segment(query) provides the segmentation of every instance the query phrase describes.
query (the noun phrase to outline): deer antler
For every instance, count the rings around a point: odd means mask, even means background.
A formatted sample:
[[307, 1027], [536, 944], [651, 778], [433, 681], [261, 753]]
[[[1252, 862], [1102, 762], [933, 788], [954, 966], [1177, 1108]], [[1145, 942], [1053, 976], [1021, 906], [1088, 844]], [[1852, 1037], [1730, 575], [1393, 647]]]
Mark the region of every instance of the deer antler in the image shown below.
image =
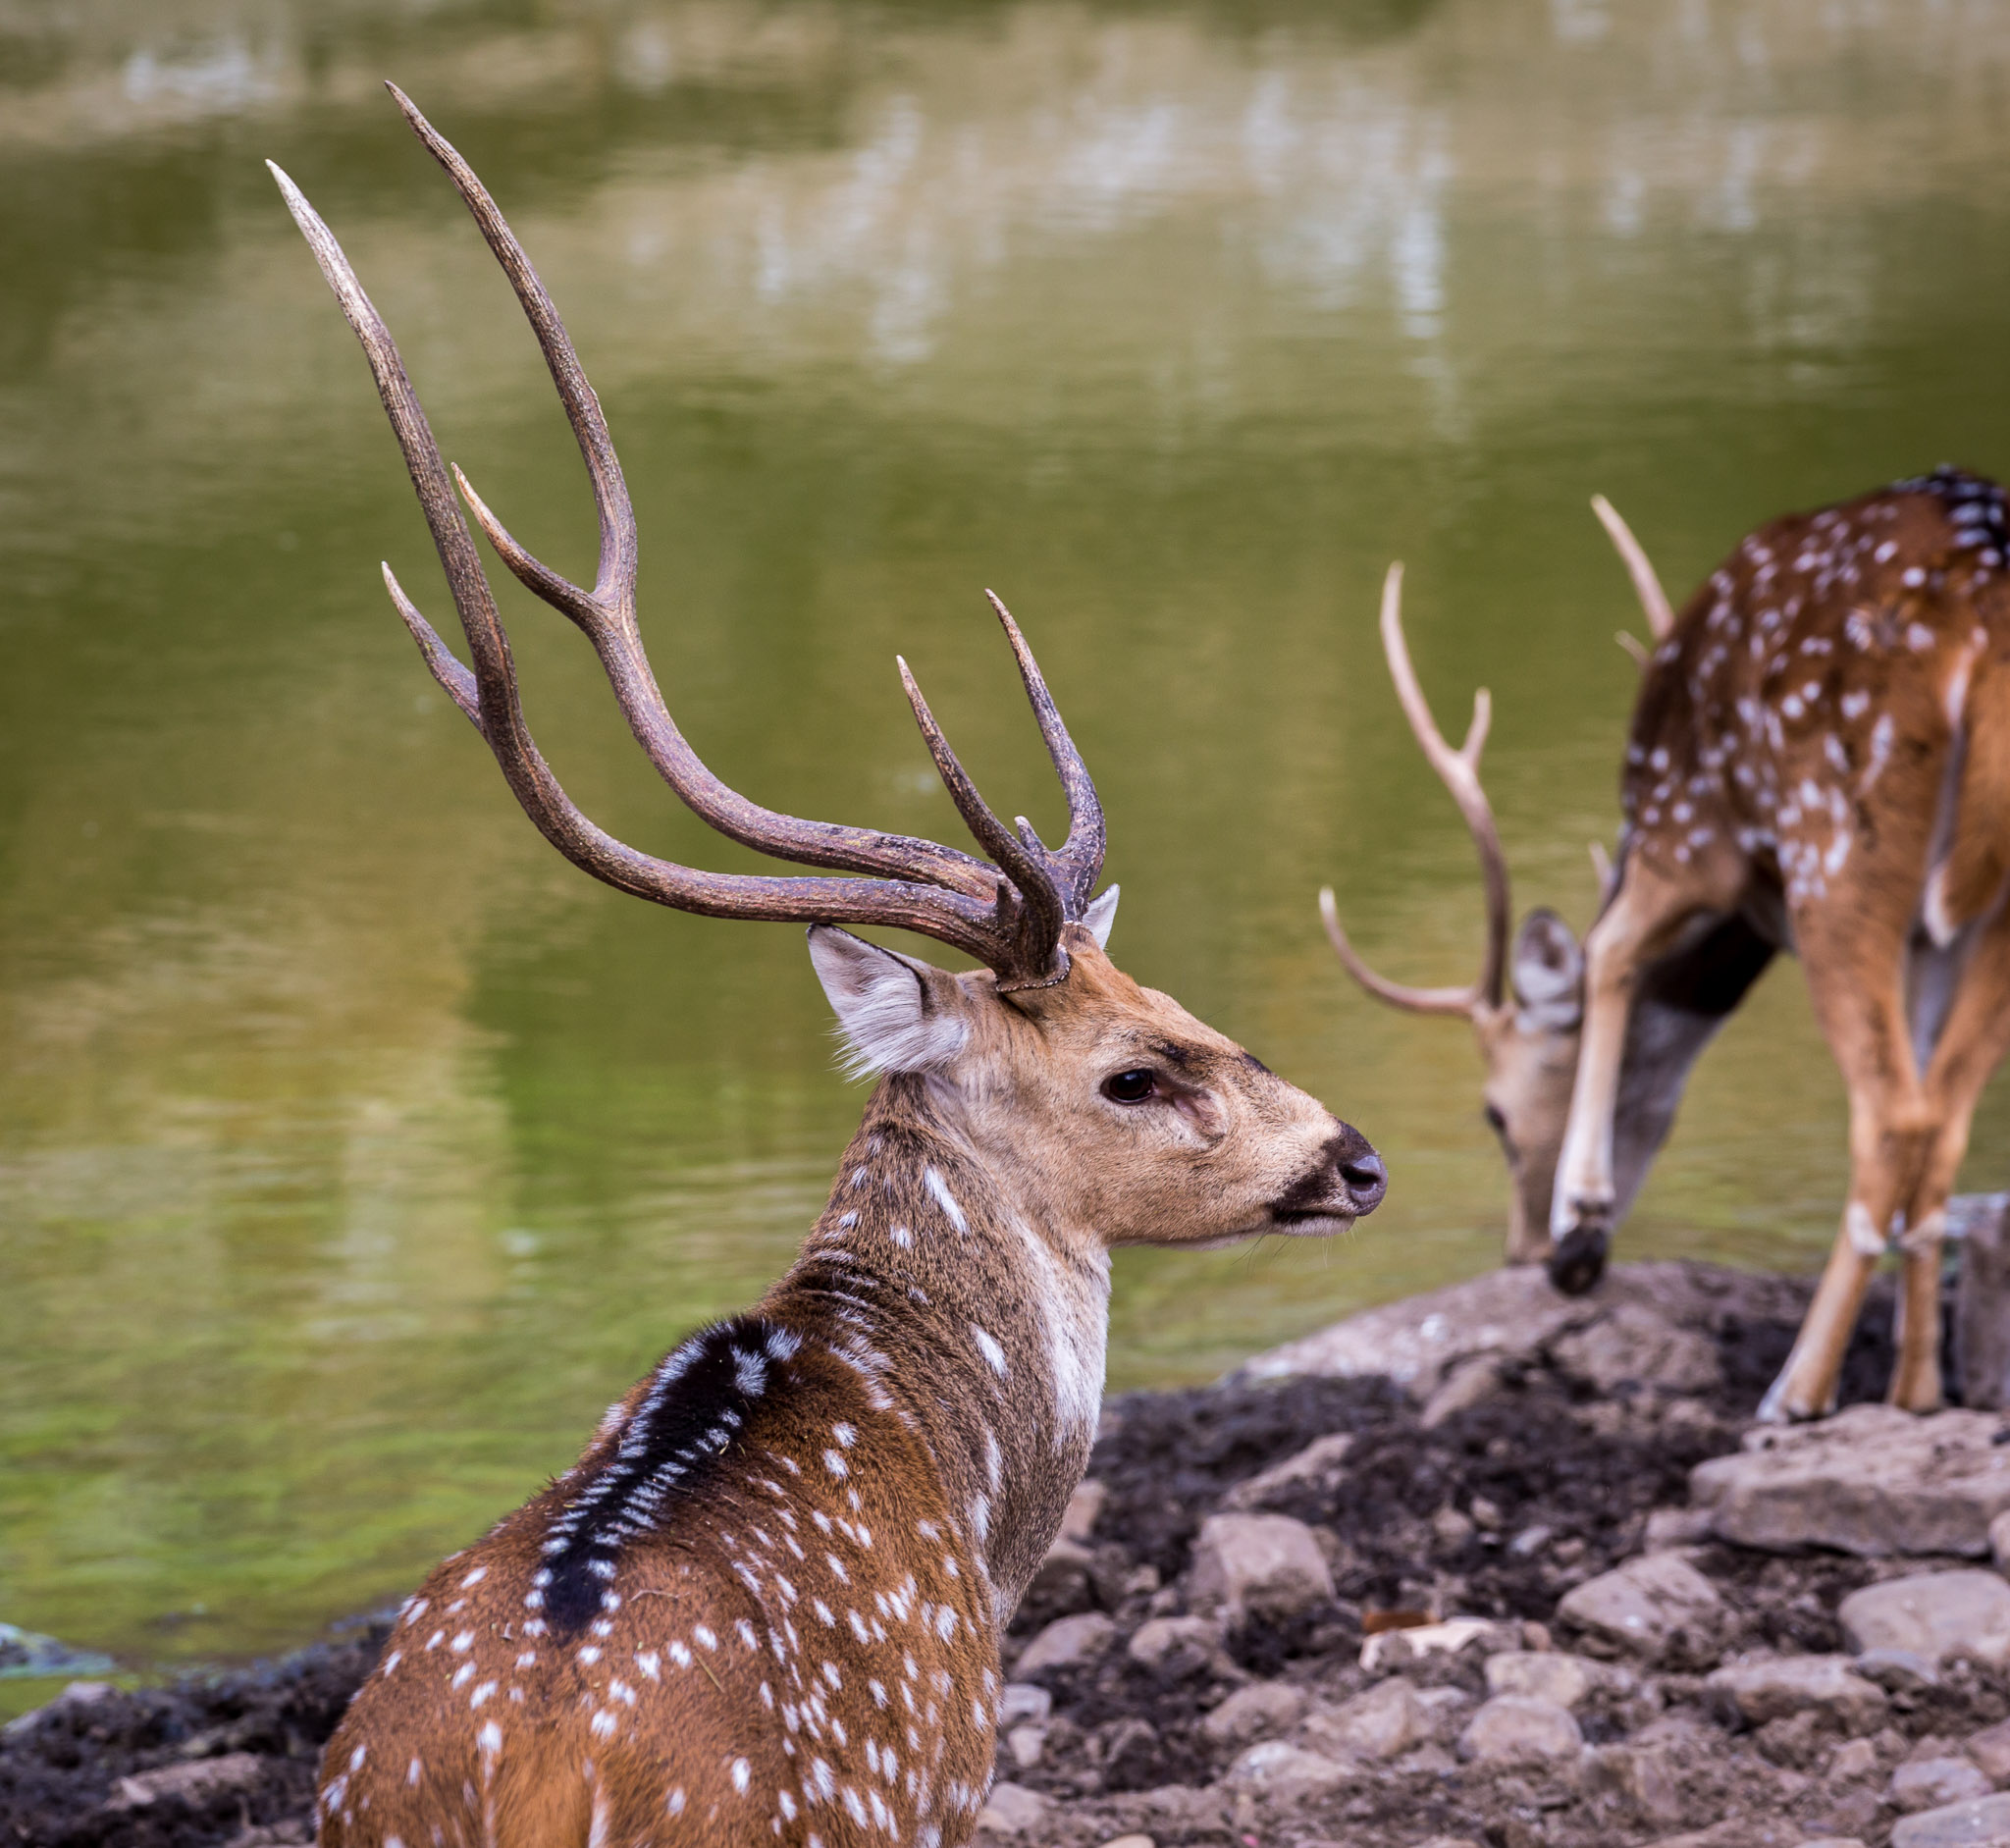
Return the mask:
[[1392, 981], [1371, 970], [1350, 945], [1341, 924], [1332, 888], [1321, 888], [1320, 908], [1330, 941], [1347, 969], [1365, 989], [1391, 1004], [1416, 1013], [1472, 1015], [1480, 1008], [1502, 1005], [1510, 912], [1508, 871], [1492, 812], [1478, 777], [1479, 763], [1491, 720], [1491, 698], [1486, 689], [1476, 690], [1472, 719], [1462, 745], [1455, 752], [1439, 731], [1414, 672], [1402, 629], [1401, 609], [1402, 564], [1396, 563], [1386, 574], [1379, 626], [1392, 680], [1421, 750], [1447, 787], [1467, 823], [1479, 855], [1487, 903], [1487, 943], [1480, 977], [1470, 987], [1419, 988]]
[[[1623, 560], [1647, 620], [1652, 641], [1657, 644], [1666, 639], [1674, 624], [1673, 610], [1647, 554], [1621, 516], [1603, 495], [1594, 495], [1590, 504]], [[1631, 638], [1621, 635], [1621, 645], [1625, 647]]]
[[570, 802], [526, 728], [509, 643], [435, 439], [392, 337], [328, 228], [284, 171], [267, 164], [364, 349], [437, 547], [474, 667], [462, 666], [384, 566], [389, 592], [436, 679], [487, 741], [521, 807], [559, 852], [604, 882], [676, 909], [716, 917], [891, 925], [927, 935], [986, 963], [1006, 985], [1066, 975], [1061, 925], [1081, 916], [1101, 866], [1105, 835], [1095, 792], [1020, 631], [996, 597], [992, 598], [1070, 805], [1070, 834], [1059, 853], [1049, 852], [1022, 819], [1015, 839], [982, 803], [900, 664], [924, 736], [960, 811], [998, 865], [926, 840], [790, 817], [757, 805], [718, 779], [690, 747], [667, 709], [641, 643], [635, 608], [637, 546], [633, 509], [599, 401], [537, 273], [476, 175], [395, 85], [387, 85], [417, 136], [447, 172], [516, 292], [562, 400], [591, 479], [602, 538], [596, 579], [589, 591], [546, 567], [509, 534], [456, 468], [452, 476], [480, 527], [518, 581], [580, 627], [594, 646], [631, 731], [669, 789], [718, 833], [776, 858], [871, 876], [855, 878], [715, 874], [646, 855], [606, 834]]

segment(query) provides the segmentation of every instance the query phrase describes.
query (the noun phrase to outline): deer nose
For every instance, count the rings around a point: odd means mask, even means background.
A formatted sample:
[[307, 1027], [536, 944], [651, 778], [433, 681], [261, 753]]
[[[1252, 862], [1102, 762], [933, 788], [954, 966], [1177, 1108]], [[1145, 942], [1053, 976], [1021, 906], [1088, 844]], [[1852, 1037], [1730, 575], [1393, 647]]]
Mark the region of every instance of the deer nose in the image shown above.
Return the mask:
[[1336, 1165], [1345, 1189], [1356, 1214], [1365, 1214], [1373, 1210], [1383, 1198], [1387, 1188], [1387, 1169], [1378, 1152], [1349, 1128], [1347, 1140], [1353, 1146], [1344, 1146], [1338, 1153]]

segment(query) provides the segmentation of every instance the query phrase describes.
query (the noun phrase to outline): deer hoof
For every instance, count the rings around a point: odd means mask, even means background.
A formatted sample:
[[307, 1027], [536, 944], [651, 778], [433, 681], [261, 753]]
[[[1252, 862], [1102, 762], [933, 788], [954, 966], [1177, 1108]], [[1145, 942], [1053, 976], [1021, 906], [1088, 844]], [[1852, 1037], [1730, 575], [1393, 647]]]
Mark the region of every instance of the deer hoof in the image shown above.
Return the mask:
[[1609, 1240], [1605, 1230], [1594, 1227], [1577, 1227], [1566, 1233], [1557, 1243], [1547, 1262], [1548, 1275], [1554, 1287], [1566, 1295], [1582, 1295], [1595, 1287], [1603, 1275], [1608, 1255]]

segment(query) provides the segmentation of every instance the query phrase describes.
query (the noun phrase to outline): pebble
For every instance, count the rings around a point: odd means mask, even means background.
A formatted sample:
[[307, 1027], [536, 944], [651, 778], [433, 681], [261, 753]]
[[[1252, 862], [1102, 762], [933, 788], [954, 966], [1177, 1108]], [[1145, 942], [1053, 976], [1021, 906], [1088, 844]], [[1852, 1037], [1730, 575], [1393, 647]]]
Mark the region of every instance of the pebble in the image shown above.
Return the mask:
[[1833, 1655], [1751, 1659], [1720, 1667], [1707, 1677], [1706, 1687], [1731, 1702], [1746, 1720], [1756, 1726], [1813, 1708], [1832, 1714], [1849, 1733], [1868, 1733], [1882, 1724], [1889, 1707], [1881, 1688], [1856, 1672], [1850, 1658]]
[[1220, 1745], [1242, 1745], [1266, 1735], [1285, 1732], [1302, 1716], [1308, 1700], [1302, 1689], [1283, 1681], [1258, 1682], [1236, 1691], [1206, 1716], [1201, 1729], [1209, 1739]]
[[1489, 1657], [1485, 1668], [1487, 1688], [1491, 1695], [1514, 1694], [1545, 1700], [1568, 1710], [1577, 1707], [1594, 1689], [1605, 1687], [1617, 1692], [1630, 1691], [1634, 1678], [1621, 1669], [1565, 1652], [1544, 1651], [1505, 1651]]
[[1888, 1798], [1896, 1808], [1911, 1813], [1939, 1808], [1990, 1795], [1991, 1781], [1967, 1758], [1934, 1757], [1899, 1765], [1888, 1782]]
[[1068, 1666], [1094, 1660], [1106, 1653], [1115, 1641], [1119, 1630], [1113, 1619], [1099, 1612], [1090, 1612], [1060, 1618], [1045, 1626], [1029, 1643], [1015, 1664], [1015, 1673], [1024, 1678], [1047, 1669]]
[[987, 1801], [978, 1820], [979, 1829], [1006, 1835], [1018, 1835], [1040, 1827], [1045, 1821], [1050, 1807], [1048, 1800], [1039, 1793], [1012, 1782], [1000, 1782], [993, 1785]]
[[1009, 1682], [1003, 1688], [1000, 1699], [998, 1722], [1002, 1727], [1024, 1722], [1041, 1723], [1051, 1716], [1053, 1695], [1044, 1687], [1023, 1682]]
[[1906, 1650], [1936, 1664], [1953, 1654], [1971, 1655], [1997, 1666], [2010, 1660], [2010, 1584], [1990, 1570], [1959, 1569], [1893, 1579], [1864, 1587], [1842, 1601], [1837, 1613], [1847, 1643], [1857, 1655], [1876, 1650]]
[[1185, 1677], [1207, 1667], [1220, 1644], [1220, 1626], [1208, 1618], [1190, 1616], [1164, 1616], [1147, 1619], [1132, 1637], [1127, 1652], [1131, 1659], [1171, 1678]]
[[1540, 1767], [1578, 1758], [1585, 1743], [1576, 1718], [1566, 1708], [1552, 1701], [1516, 1694], [1502, 1694], [1484, 1703], [1460, 1734], [1456, 1746], [1460, 1758], [1486, 1764]]
[[1228, 1781], [1279, 1795], [1301, 1795], [1333, 1788], [1349, 1780], [1353, 1773], [1349, 1766], [1283, 1741], [1269, 1741], [1250, 1747], [1237, 1759], [1228, 1771]]
[[1611, 1645], [1652, 1660], [1661, 1658], [1680, 1638], [1713, 1634], [1722, 1618], [1723, 1601], [1707, 1578], [1678, 1554], [1661, 1553], [1642, 1556], [1575, 1587], [1559, 1603], [1559, 1616]]
[[1288, 1516], [1254, 1513], [1228, 1513], [1209, 1516], [1202, 1524], [1193, 1549], [1191, 1599], [1198, 1609], [1220, 1608], [1235, 1621], [1251, 1614], [1287, 1619], [1332, 1600], [1335, 1591], [1330, 1568], [1311, 1527]]
[[1388, 1760], [1438, 1737], [1438, 1706], [1425, 1700], [1416, 1687], [1404, 1677], [1394, 1676], [1380, 1682], [1335, 1709], [1315, 1715], [1307, 1723], [1307, 1735], [1315, 1744], [1369, 1759]]
[[1963, 1744], [1966, 1755], [1995, 1783], [2010, 1781], [2010, 1720], [2005, 1720], [1974, 1734]]
[[1892, 1831], [1890, 1848], [2010, 1848], [2010, 1794], [1998, 1794], [1928, 1811], [1901, 1819]]

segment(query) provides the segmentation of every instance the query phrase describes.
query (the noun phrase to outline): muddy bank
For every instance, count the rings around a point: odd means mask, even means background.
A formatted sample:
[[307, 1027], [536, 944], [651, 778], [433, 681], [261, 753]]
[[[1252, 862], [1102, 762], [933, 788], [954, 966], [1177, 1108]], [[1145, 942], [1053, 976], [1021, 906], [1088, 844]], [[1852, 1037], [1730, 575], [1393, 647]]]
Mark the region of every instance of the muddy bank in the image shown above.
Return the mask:
[[[1989, 1562], [1963, 1557], [1866, 1558], [1831, 1546], [1759, 1550], [1714, 1536], [1689, 1505], [1691, 1469], [1739, 1451], [1752, 1407], [1788, 1346], [1805, 1294], [1801, 1285], [1694, 1266], [1629, 1266], [1590, 1304], [1567, 1305], [1484, 1279], [1404, 1322], [1397, 1311], [1213, 1388], [1114, 1399], [1072, 1523], [1012, 1627], [998, 1778], [986, 1828], [999, 1839], [1081, 1848], [1138, 1831], [1170, 1844], [1486, 1844], [1488, 1848], [1646, 1843], [1708, 1828], [1711, 1848], [1841, 1836], [1883, 1848], [1900, 1819], [2010, 1782], [2010, 1736], [1992, 1758], [1989, 1729], [2010, 1717], [2010, 1677], [1975, 1652], [1856, 1659], [1841, 1601], [1875, 1582]], [[135, 1693], [83, 1688], [0, 1732], [0, 1843], [201, 1848], [307, 1841], [313, 1764], [380, 1639], [366, 1633], [280, 1663]], [[1874, 1307], [1850, 1359], [1845, 1399], [1873, 1399], [1883, 1386], [1888, 1316]], [[1614, 1568], [1644, 1571], [1645, 1639], [1596, 1602]], [[1721, 1670], [1758, 1663], [1757, 1693], [1732, 1688]]]

